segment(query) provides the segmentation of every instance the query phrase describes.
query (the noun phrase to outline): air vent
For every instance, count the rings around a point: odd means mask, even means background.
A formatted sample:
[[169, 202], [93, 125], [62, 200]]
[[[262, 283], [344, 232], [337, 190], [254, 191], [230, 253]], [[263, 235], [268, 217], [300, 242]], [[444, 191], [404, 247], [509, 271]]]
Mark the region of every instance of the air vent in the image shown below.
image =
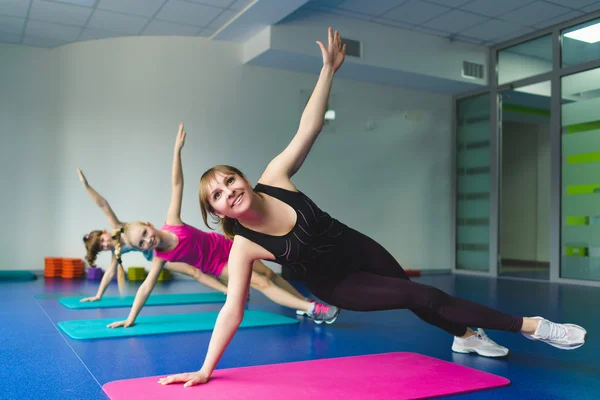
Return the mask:
[[484, 65], [467, 61], [463, 61], [462, 72], [462, 76], [466, 78], [475, 79], [484, 79]]
[[359, 41], [348, 39], [342, 38], [342, 43], [347, 45], [346, 46], [346, 55], [354, 57], [361, 58], [362, 52], [361, 42]]

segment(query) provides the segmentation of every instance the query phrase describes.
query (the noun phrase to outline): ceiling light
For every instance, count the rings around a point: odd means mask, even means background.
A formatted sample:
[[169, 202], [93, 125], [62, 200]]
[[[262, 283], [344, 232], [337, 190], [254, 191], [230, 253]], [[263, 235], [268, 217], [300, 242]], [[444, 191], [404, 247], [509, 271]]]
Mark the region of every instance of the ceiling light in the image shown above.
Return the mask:
[[600, 23], [595, 23], [597, 24], [592, 25], [564, 34], [564, 36], [572, 39], [581, 41], [589, 43], [595, 43], [600, 41]]

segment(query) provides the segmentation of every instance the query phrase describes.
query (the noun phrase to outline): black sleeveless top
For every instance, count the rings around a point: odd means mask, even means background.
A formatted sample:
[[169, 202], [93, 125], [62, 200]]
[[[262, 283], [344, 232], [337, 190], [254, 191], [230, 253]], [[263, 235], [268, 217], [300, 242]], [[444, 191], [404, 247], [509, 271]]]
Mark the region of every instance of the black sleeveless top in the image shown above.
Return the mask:
[[336, 250], [341, 250], [341, 242], [346, 226], [317, 207], [313, 201], [301, 192], [297, 192], [258, 183], [253, 190], [257, 192], [267, 194], [287, 204], [295, 210], [297, 216], [296, 223], [291, 231], [282, 236], [274, 236], [250, 230], [236, 221], [235, 234], [242, 236], [261, 246], [275, 256], [275, 262], [293, 268], [297, 267], [307, 272], [314, 268], [327, 266], [332, 267], [336, 257]]

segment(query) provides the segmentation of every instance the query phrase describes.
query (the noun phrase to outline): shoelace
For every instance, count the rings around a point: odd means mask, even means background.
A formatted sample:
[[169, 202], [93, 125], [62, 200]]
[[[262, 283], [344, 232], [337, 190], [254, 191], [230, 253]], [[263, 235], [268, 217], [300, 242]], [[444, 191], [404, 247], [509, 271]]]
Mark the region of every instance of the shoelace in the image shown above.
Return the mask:
[[327, 305], [321, 303], [317, 303], [315, 307], [314, 314], [326, 314], [329, 310], [329, 306], [325, 306]]
[[566, 328], [558, 324], [551, 323], [550, 326], [550, 332], [547, 338], [548, 339], [554, 340], [559, 339], [563, 339], [568, 336], [568, 332]]

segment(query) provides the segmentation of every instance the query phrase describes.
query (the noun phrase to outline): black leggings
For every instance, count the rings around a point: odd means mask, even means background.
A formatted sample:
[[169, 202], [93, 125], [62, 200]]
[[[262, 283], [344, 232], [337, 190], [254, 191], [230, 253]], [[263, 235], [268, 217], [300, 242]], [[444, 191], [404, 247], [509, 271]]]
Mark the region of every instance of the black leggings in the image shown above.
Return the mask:
[[473, 302], [451, 296], [436, 288], [411, 281], [403, 269], [390, 253], [374, 240], [350, 228], [346, 228], [342, 245], [335, 253], [341, 256], [337, 263], [342, 267], [333, 271], [326, 266], [315, 266], [309, 269], [306, 284], [315, 296], [339, 308], [355, 311], [371, 311], [397, 309], [409, 309], [421, 319], [428, 323], [438, 327], [455, 336], [464, 336], [468, 326], [515, 332], [520, 332], [523, 322], [522, 318], [506, 314]]

